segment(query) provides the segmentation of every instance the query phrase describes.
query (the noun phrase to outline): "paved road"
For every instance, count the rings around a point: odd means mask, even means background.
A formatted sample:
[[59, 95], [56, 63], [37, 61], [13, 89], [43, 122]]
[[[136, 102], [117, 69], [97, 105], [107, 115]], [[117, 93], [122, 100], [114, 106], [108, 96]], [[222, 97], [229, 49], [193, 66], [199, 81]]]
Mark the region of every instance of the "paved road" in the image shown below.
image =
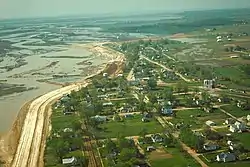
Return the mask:
[[186, 78], [181, 74], [167, 67], [166, 66], [159, 63], [155, 61], [151, 60], [148, 58], [142, 55], [141, 54], [141, 58], [142, 58], [154, 64], [159, 66], [168, 71], [173, 72], [182, 79], [187, 82], [191, 82], [191, 80]]

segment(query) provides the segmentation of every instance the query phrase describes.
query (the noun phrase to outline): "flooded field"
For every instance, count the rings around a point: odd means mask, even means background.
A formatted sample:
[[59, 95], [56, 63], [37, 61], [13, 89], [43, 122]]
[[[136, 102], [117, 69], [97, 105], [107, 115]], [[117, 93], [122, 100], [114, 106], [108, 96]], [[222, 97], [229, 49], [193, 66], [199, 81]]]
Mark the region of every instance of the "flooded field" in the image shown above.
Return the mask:
[[[14, 83], [28, 89], [17, 93], [15, 87], [7, 91], [1, 91], [6, 93], [4, 94], [0, 94], [0, 134], [8, 131], [18, 114], [19, 109], [27, 102], [41, 95], [58, 88], [62, 84], [76, 82], [80, 80], [104, 66], [109, 60], [106, 58], [94, 55], [84, 48], [75, 47], [74, 44], [88, 43], [92, 41], [108, 41], [111, 35], [106, 35], [107, 38], [100, 38], [95, 32], [100, 30], [88, 28], [79, 30], [68, 28], [61, 28], [56, 27], [52, 28], [48, 25], [46, 27], [38, 26], [41, 28], [34, 29], [33, 25], [22, 25], [23, 24], [14, 25], [9, 23], [6, 27], [9, 25], [9, 30], [0, 30], [1, 43], [0, 46], [0, 80], [8, 89], [8, 84], [13, 87]], [[77, 36], [73, 35], [66, 35], [74, 32], [79, 34]], [[96, 35], [92, 37], [85, 34], [92, 34]], [[1, 90], [6, 88], [0, 87]]]

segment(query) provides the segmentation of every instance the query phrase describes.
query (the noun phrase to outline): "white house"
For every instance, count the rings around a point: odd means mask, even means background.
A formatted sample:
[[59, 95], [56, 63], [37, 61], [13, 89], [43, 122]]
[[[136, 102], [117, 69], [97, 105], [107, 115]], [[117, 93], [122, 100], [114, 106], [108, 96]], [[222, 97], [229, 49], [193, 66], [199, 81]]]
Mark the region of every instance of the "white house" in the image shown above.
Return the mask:
[[219, 162], [231, 162], [236, 160], [236, 158], [234, 154], [232, 153], [225, 153], [223, 152], [221, 153], [216, 156], [216, 160]]
[[250, 121], [250, 115], [247, 115], [247, 121]]
[[217, 42], [222, 42], [222, 39], [217, 39]]
[[207, 143], [203, 145], [203, 149], [206, 151], [213, 151], [218, 149], [220, 147], [216, 144], [211, 143]]
[[222, 36], [217, 36], [216, 39], [222, 39]]
[[233, 144], [233, 142], [229, 140], [228, 142], [227, 140], [227, 144], [230, 146], [234, 145]]
[[62, 164], [65, 165], [71, 165], [69, 166], [73, 165], [76, 165], [77, 161], [78, 160], [74, 157], [70, 157], [72, 158], [68, 158], [62, 159]]
[[151, 138], [154, 143], [158, 143], [163, 142], [163, 138], [158, 134], [154, 134], [156, 135], [151, 135]]
[[232, 119], [230, 118], [225, 120], [225, 124], [230, 125], [235, 123], [236, 122]]
[[97, 115], [90, 118], [94, 119], [99, 122], [106, 122], [107, 120], [107, 116], [101, 116]]
[[121, 73], [116, 76], [120, 77], [123, 77], [123, 74]]
[[211, 126], [216, 126], [216, 125], [213, 121], [209, 120], [207, 122], [206, 120], [206, 125]]
[[211, 89], [215, 87], [215, 80], [214, 79], [212, 80], [205, 80], [203, 81], [204, 85], [204, 89], [205, 88]]
[[103, 73], [103, 77], [107, 77], [108, 75], [108, 73]]
[[241, 132], [246, 130], [246, 128], [245, 124], [237, 121], [237, 122], [234, 123], [236, 124], [231, 125], [229, 129], [230, 131], [234, 133], [237, 132]]

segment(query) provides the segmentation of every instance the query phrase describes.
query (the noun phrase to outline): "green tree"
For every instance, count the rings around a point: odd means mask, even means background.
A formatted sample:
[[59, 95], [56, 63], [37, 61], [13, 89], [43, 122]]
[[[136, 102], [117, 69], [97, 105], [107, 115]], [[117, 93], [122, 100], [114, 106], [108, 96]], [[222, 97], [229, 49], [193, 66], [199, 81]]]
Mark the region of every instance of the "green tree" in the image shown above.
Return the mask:
[[75, 132], [83, 130], [82, 129], [82, 123], [79, 121], [73, 121], [72, 123], [73, 131]]
[[155, 94], [151, 93], [148, 94], [149, 101], [153, 104], [157, 103], [157, 98]]
[[140, 131], [139, 135], [143, 137], [144, 139], [146, 137], [147, 133], [148, 132], [146, 128], [144, 128]]
[[155, 79], [151, 78], [150, 78], [147, 83], [148, 87], [151, 89], [155, 89], [157, 86], [157, 81]]
[[105, 145], [107, 146], [105, 147], [108, 153], [112, 153], [113, 150], [117, 148], [116, 144], [110, 139], [107, 139]]
[[47, 145], [49, 145], [53, 148], [53, 152], [54, 151], [56, 156], [59, 158], [59, 162], [61, 162], [64, 155], [66, 155], [66, 154], [68, 151], [69, 147], [69, 143], [66, 141], [61, 140], [63, 139], [53, 139], [53, 141], [48, 141], [51, 143]]
[[135, 148], [123, 148], [121, 151], [120, 155], [119, 156], [119, 160], [121, 160], [123, 162], [127, 162], [131, 160], [132, 158], [136, 156], [136, 152], [137, 153]]

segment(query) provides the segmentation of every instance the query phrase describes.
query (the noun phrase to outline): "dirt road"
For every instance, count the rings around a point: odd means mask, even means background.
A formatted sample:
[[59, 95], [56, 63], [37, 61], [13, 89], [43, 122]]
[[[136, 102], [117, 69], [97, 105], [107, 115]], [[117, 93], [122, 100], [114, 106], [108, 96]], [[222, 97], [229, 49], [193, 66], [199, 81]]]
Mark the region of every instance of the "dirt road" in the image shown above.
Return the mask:
[[[43, 156], [40, 155], [44, 152], [41, 152], [41, 147], [44, 137], [44, 127], [48, 120], [45, 120], [46, 116], [45, 116], [47, 111], [46, 109], [50, 104], [52, 102], [66, 94], [70, 93], [72, 91], [77, 91], [83, 87], [87, 86], [91, 81], [87, 79], [89, 79], [96, 75], [101, 73], [106, 68], [100, 70], [93, 74], [85, 78], [79, 83], [77, 83], [55, 90], [37, 98], [30, 104], [24, 123], [22, 127], [22, 130], [17, 148], [11, 164], [12, 167], [34, 167], [41, 166], [40, 162], [43, 160]], [[91, 52], [98, 53], [101, 55], [111, 59], [111, 62], [117, 62], [118, 66], [124, 62], [124, 58], [122, 54], [117, 53], [104, 47], [99, 46], [92, 48]], [[115, 74], [121, 71], [121, 68], [118, 67], [114, 72]]]
[[[172, 133], [174, 138], [176, 138], [180, 143], [183, 149], [191, 156], [203, 167], [208, 167], [208, 165], [206, 164], [199, 158], [197, 153], [195, 152], [189, 147], [184, 143], [179, 140], [178, 135], [177, 133]], [[168, 120], [164, 120], [160, 117], [157, 117], [157, 119], [159, 122], [164, 128], [167, 127], [166, 121]]]
[[77, 84], [72, 85], [65, 87], [59, 89], [48, 93], [38, 98], [32, 102], [29, 108], [29, 111], [26, 117], [25, 122], [22, 128], [22, 131], [18, 146], [11, 166], [16, 167], [24, 167], [22, 166], [31, 167], [38, 166], [39, 157], [40, 153], [40, 148], [43, 132], [45, 113], [45, 109], [46, 107], [50, 102], [59, 98], [65, 94], [67, 94], [74, 90], [76, 91], [79, 90], [82, 86], [86, 86], [88, 83], [84, 83], [83, 85]]

